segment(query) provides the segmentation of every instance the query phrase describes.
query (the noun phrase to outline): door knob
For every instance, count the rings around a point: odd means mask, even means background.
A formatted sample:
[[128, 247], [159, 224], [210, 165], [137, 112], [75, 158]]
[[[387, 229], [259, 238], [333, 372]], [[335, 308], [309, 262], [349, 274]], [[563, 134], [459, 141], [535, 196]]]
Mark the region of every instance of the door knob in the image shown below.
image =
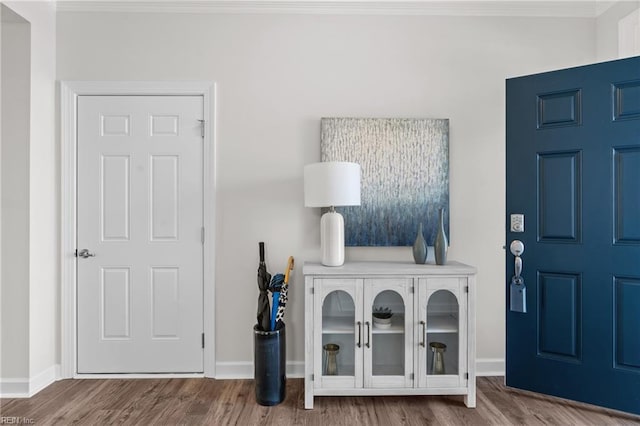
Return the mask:
[[520, 278], [522, 270], [522, 260], [520, 256], [524, 253], [524, 243], [519, 240], [513, 240], [510, 246], [510, 251], [515, 257], [515, 265], [514, 270], [515, 274], [515, 278]]
[[91, 257], [95, 257], [95, 253], [91, 253], [88, 249], [82, 249], [78, 252], [77, 256], [79, 257], [86, 258]]
[[524, 244], [522, 241], [518, 240], [513, 240], [511, 244], [510, 245], [510, 249], [511, 253], [515, 256], [520, 256], [523, 254], [524, 250]]

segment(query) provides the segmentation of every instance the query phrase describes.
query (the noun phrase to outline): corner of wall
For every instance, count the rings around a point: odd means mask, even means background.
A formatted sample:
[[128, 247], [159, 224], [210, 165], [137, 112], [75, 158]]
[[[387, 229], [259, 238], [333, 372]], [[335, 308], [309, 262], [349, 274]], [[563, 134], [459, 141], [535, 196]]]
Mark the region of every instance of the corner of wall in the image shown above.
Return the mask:
[[36, 394], [56, 381], [60, 379], [60, 365], [55, 365], [30, 378], [0, 378], [0, 398], [29, 398]]

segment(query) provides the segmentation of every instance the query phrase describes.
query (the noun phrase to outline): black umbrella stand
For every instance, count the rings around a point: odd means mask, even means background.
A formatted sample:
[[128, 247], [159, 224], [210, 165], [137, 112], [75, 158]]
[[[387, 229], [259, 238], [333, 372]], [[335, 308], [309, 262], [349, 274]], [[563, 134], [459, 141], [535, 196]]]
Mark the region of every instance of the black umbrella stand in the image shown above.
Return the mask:
[[284, 401], [286, 394], [286, 331], [284, 323], [280, 322], [277, 329], [273, 331], [263, 331], [259, 329], [258, 325], [254, 326], [254, 370], [255, 394], [257, 403], [264, 406], [271, 406], [276, 405]]

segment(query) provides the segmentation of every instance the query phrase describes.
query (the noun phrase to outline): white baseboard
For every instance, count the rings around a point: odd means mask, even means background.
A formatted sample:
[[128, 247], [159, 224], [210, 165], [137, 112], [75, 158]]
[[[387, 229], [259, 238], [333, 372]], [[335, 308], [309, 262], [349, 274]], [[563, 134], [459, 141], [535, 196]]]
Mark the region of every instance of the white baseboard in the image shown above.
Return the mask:
[[505, 376], [505, 358], [483, 358], [481, 359], [476, 359], [476, 376]]
[[0, 398], [29, 398], [29, 379], [25, 378], [2, 378], [0, 381]]
[[[253, 362], [216, 362], [216, 370], [215, 379], [254, 379], [254, 366]], [[304, 361], [287, 361], [287, 370], [286, 374], [288, 378], [304, 378]]]
[[81, 374], [74, 374], [72, 378], [75, 379], [162, 379], [185, 378], [203, 378], [206, 376], [202, 373], [83, 373]]
[[[60, 379], [60, 365], [54, 365], [30, 379], [24, 378], [14, 378], [0, 379], [0, 398], [29, 398], [56, 381]], [[254, 367], [252, 362], [217, 362], [215, 379], [254, 379]], [[476, 360], [476, 376], [503, 376], [505, 372], [505, 360], [501, 358], [485, 358]], [[304, 361], [288, 361], [287, 366], [287, 378], [304, 378]], [[115, 378], [114, 375], [78, 375], [74, 378]], [[202, 377], [201, 374], [185, 375], [165, 375], [171, 377]], [[138, 375], [138, 378], [158, 378], [160, 375]], [[125, 378], [132, 378], [132, 375], [120, 375]]]
[[4, 378], [0, 379], [0, 398], [29, 398], [56, 381], [60, 379], [60, 365], [55, 365], [30, 378]]

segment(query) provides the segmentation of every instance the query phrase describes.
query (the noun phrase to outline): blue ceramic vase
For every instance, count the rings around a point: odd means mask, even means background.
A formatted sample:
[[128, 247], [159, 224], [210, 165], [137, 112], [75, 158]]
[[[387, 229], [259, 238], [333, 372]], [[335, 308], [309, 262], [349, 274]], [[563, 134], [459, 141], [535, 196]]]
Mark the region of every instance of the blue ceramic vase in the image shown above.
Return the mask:
[[426, 242], [423, 235], [423, 231], [422, 222], [419, 225], [417, 236], [415, 241], [413, 245], [413, 254], [414, 260], [416, 264], [425, 264], [428, 254], [428, 250]]
[[434, 246], [434, 251], [436, 263], [438, 265], [442, 265], [446, 264], [447, 258], [448, 243], [447, 238], [444, 227], [444, 208], [440, 208], [439, 213], [439, 225], [437, 234], [435, 239]]

